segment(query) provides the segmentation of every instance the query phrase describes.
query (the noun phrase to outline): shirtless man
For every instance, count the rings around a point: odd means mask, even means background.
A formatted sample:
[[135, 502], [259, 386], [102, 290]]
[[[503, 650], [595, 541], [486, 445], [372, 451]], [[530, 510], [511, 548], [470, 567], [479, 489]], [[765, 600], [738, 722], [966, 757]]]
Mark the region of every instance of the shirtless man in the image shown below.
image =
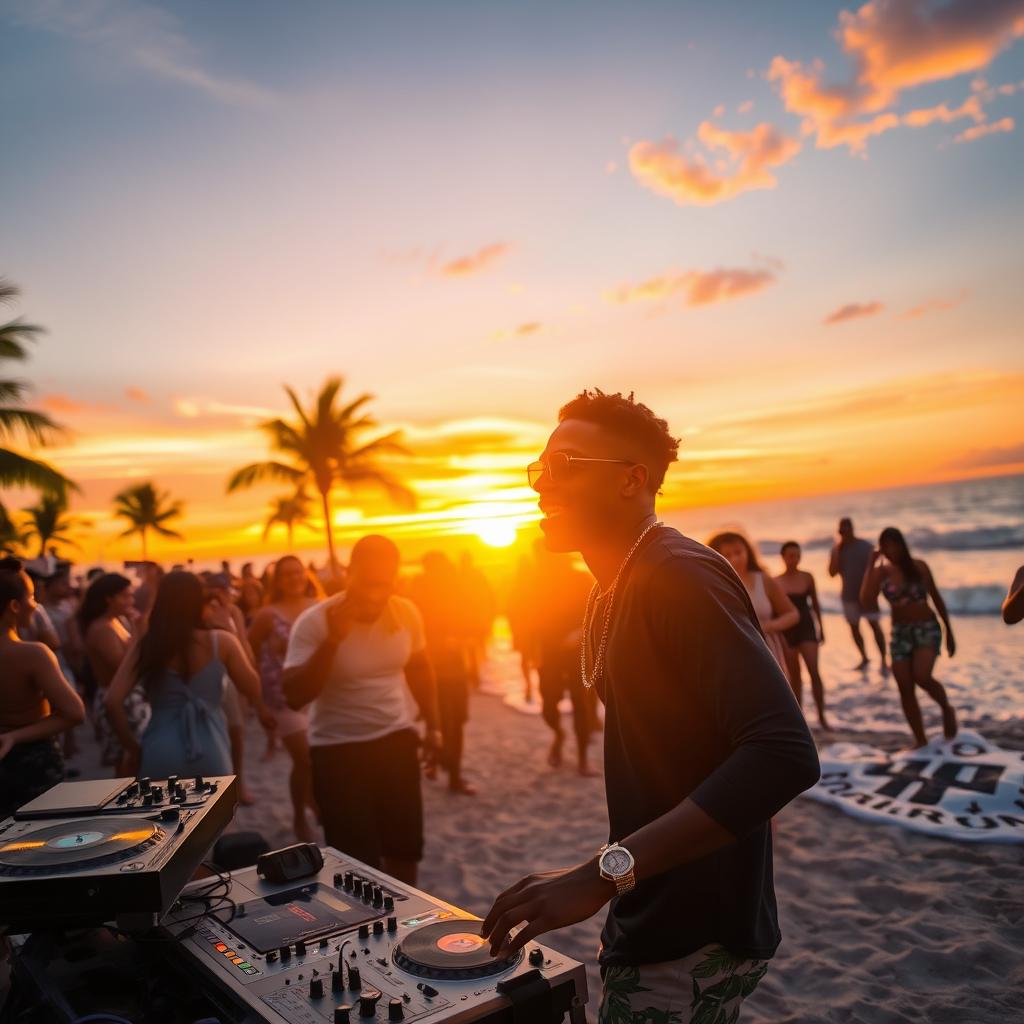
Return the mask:
[[83, 721], [85, 712], [81, 699], [60, 671], [55, 655], [44, 643], [21, 640], [19, 630], [29, 624], [37, 607], [33, 582], [16, 559], [4, 559], [0, 566], [0, 663], [5, 667], [0, 687], [0, 820], [7, 818], [21, 806], [62, 780], [64, 775], [63, 759], [55, 739], [57, 735]]

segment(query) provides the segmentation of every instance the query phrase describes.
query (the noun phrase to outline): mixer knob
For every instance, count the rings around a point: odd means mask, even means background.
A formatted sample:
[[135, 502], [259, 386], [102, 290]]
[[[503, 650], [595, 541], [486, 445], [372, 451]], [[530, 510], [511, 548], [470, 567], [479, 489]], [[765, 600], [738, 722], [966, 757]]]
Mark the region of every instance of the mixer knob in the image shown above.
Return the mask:
[[357, 991], [361, 989], [361, 980], [360, 969], [355, 966], [350, 966], [348, 978], [348, 988]]
[[194, 778], [194, 786], [196, 790], [202, 789], [205, 784], [204, 779], [202, 775], [196, 775]]
[[348, 891], [352, 890], [354, 883], [354, 873], [351, 871], [346, 871], [344, 875], [344, 888]]
[[351, 1011], [352, 1007], [348, 1004], [344, 1004], [335, 1008], [334, 1015], [334, 1024], [350, 1024], [351, 1020]]
[[153, 797], [151, 793], [147, 792], [142, 798], [143, 806], [148, 807], [153, 807]]
[[266, 960], [268, 963], [272, 963], [276, 961], [278, 957], [278, 952], [275, 950], [269, 950], [266, 954]]
[[339, 889], [343, 888], [344, 882], [344, 878], [343, 873], [339, 872], [335, 872], [333, 878], [333, 883], [335, 888]]
[[323, 997], [324, 993], [323, 979], [319, 977], [310, 979], [309, 986], [309, 999], [319, 999]]
[[381, 991], [376, 989], [367, 989], [361, 994], [360, 999], [359, 1016], [373, 1018], [376, 1016], [376, 1006], [382, 995]]
[[359, 926], [358, 933], [359, 939], [365, 939], [369, 937], [370, 933], [370, 928], [369, 924], [363, 924]]
[[167, 808], [161, 811], [160, 818], [162, 822], [174, 823], [180, 820], [180, 811], [176, 808]]
[[381, 936], [384, 932], [384, 922], [379, 919], [373, 922], [373, 932], [375, 936]]
[[540, 948], [534, 948], [529, 954], [528, 960], [531, 966], [538, 967], [542, 966], [545, 958], [543, 952]]
[[388, 1012], [388, 1020], [393, 1022], [396, 1021], [402, 1021], [405, 1019], [404, 1014], [404, 1007], [401, 999], [396, 998], [392, 998], [389, 1003]]
[[295, 943], [295, 949], [296, 955], [301, 956], [305, 956], [307, 952], [305, 941], [300, 940]]
[[344, 977], [343, 973], [340, 969], [331, 972], [331, 989], [333, 993], [338, 993], [343, 992], [345, 988], [344, 983]]
[[151, 786], [151, 792], [156, 803], [162, 802], [164, 796], [164, 792], [161, 786]]
[[394, 908], [394, 900], [393, 896], [389, 895], [385, 895], [383, 901], [383, 909], [387, 912], [391, 912]]
[[291, 949], [290, 945], [282, 945], [279, 949], [279, 953], [281, 961], [288, 961], [291, 957]]
[[352, 894], [357, 898], [361, 898], [363, 894], [363, 880], [360, 878], [354, 878], [352, 886]]
[[377, 907], [381, 907], [383, 903], [383, 893], [382, 888], [378, 885], [374, 885], [372, 891], [372, 897], [373, 905]]
[[371, 903], [373, 898], [373, 884], [368, 880], [364, 880], [363, 884], [362, 895], [363, 901], [367, 903]]
[[389, 933], [393, 933], [397, 931], [398, 924], [396, 916], [390, 916], [387, 921], [387, 930]]
[[147, 793], [151, 786], [151, 781], [150, 777], [143, 777], [138, 780], [139, 790], [143, 793]]
[[179, 777], [175, 775], [168, 776], [166, 781], [167, 785], [169, 791], [174, 789], [178, 782]]

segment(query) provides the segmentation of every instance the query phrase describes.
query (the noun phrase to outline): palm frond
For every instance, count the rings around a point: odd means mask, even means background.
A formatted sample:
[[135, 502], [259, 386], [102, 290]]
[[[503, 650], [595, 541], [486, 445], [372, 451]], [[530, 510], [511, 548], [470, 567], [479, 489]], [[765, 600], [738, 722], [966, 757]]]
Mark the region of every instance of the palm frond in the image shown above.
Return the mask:
[[227, 485], [227, 492], [231, 493], [240, 489], [247, 488], [264, 481], [274, 480], [297, 484], [306, 474], [301, 470], [276, 461], [269, 461], [250, 465], [237, 470], [231, 477]]
[[17, 407], [0, 407], [0, 438], [10, 437], [17, 433], [23, 433], [31, 443], [41, 446], [45, 446], [53, 442], [56, 437], [65, 432], [65, 429], [58, 424], [47, 414]]
[[45, 332], [43, 327], [27, 323], [19, 319], [0, 324], [0, 359], [24, 360], [28, 358], [28, 349], [25, 343], [33, 341], [37, 335]]
[[303, 408], [300, 400], [292, 388], [286, 385], [284, 389], [290, 400], [295, 411], [305, 428], [309, 430], [312, 426]]
[[8, 401], [21, 402], [28, 389], [28, 384], [24, 381], [16, 379], [5, 379], [0, 381], [0, 402]]
[[7, 449], [0, 448], [0, 485], [7, 487], [27, 487], [36, 488], [45, 492], [64, 493], [68, 490], [78, 491], [78, 486], [54, 468], [46, 463]]
[[374, 467], [366, 466], [350, 466], [338, 472], [339, 481], [352, 488], [374, 486], [383, 489], [394, 504], [404, 508], [411, 509], [416, 507], [416, 497], [414, 492], [390, 474]]
[[180, 540], [184, 539], [180, 533], [163, 526], [158, 523], [152, 523], [151, 528], [156, 532], [163, 536]]
[[402, 431], [395, 431], [389, 434], [376, 439], [351, 452], [349, 459], [353, 462], [357, 462], [370, 456], [388, 454], [408, 455], [411, 451], [402, 444]]
[[5, 278], [0, 277], [0, 303], [7, 304], [20, 295], [20, 289]]

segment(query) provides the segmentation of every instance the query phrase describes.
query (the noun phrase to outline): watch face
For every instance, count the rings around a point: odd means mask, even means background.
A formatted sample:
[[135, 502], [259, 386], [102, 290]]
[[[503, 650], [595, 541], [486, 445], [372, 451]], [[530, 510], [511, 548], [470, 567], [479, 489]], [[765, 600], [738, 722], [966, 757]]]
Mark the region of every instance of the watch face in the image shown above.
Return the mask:
[[610, 875], [617, 877], [628, 873], [632, 865], [632, 859], [626, 851], [621, 849], [610, 849], [604, 854], [601, 861], [602, 868]]

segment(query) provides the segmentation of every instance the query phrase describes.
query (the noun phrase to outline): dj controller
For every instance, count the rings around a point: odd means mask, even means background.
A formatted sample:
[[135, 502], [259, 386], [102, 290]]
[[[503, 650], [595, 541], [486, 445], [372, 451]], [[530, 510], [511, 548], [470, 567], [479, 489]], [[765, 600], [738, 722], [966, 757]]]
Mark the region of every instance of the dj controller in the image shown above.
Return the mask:
[[587, 992], [584, 966], [535, 942], [512, 958], [495, 959], [480, 932], [480, 921], [465, 912], [329, 848], [323, 848], [320, 869], [298, 880], [270, 882], [254, 867], [235, 873], [230, 880], [230, 906], [198, 919], [190, 895], [205, 883], [188, 886], [162, 924], [166, 933], [177, 940], [169, 946], [187, 976], [204, 975], [227, 1019], [251, 1024], [364, 1024], [390, 1022], [547, 1024], [567, 1019], [573, 1024], [583, 1024]]
[[123, 778], [60, 783], [16, 811], [13, 817], [0, 822], [0, 925], [13, 934], [101, 924], [115, 920], [126, 931], [153, 927], [170, 908], [235, 812], [237, 787], [234, 777], [171, 777], [165, 780]]

